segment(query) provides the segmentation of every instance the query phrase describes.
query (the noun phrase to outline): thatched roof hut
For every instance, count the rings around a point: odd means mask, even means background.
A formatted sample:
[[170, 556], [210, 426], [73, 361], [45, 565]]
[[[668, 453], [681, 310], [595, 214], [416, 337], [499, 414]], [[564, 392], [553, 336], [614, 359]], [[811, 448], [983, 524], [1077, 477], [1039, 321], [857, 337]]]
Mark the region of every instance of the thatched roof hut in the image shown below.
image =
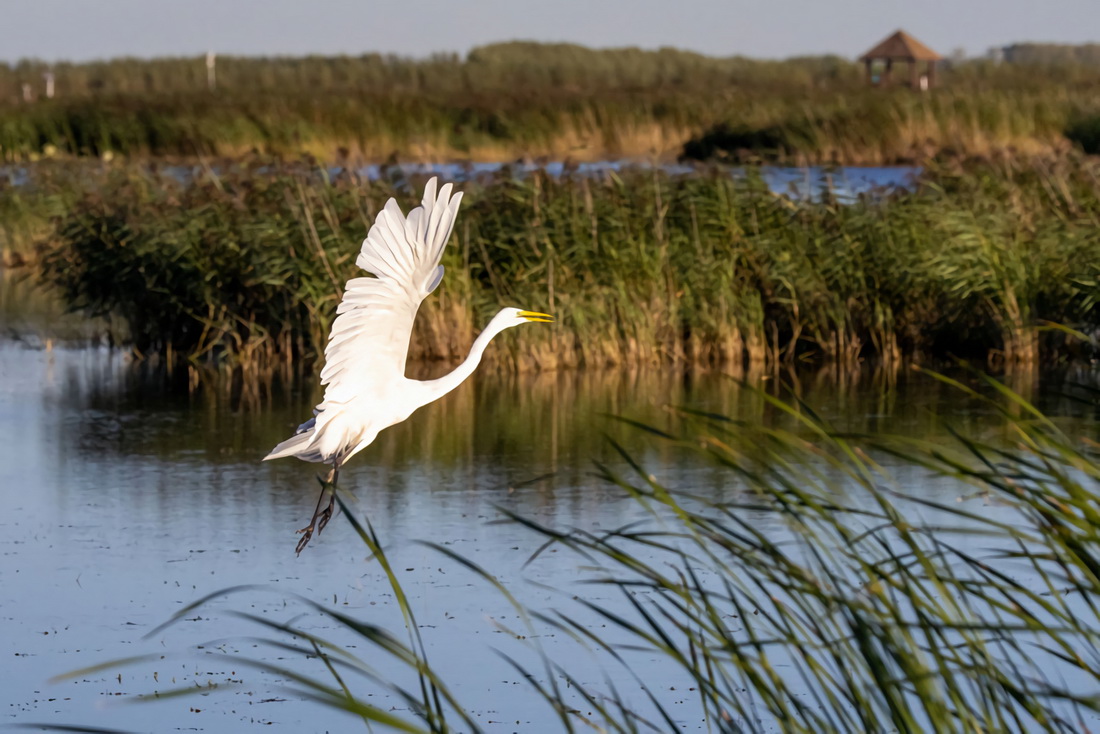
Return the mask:
[[[931, 87], [934, 81], [936, 64], [942, 57], [922, 43], [902, 30], [898, 30], [860, 57], [866, 66], [868, 83], [889, 87], [892, 80], [892, 70], [895, 62], [903, 62], [909, 65], [909, 84], [914, 88], [926, 89]], [[876, 75], [874, 69], [875, 63], [880, 63], [884, 66], [881, 75]], [[919, 73], [922, 62], [927, 67], [924, 74]]]

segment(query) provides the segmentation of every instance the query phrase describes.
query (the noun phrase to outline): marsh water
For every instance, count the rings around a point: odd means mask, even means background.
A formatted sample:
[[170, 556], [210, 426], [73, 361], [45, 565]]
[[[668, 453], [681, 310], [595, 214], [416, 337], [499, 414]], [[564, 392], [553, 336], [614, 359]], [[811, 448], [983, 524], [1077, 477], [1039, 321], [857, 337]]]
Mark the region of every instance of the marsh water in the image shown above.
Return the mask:
[[[911, 188], [922, 171], [921, 167], [909, 165], [887, 166], [810, 166], [800, 167], [765, 165], [755, 169], [772, 192], [794, 198], [813, 198], [826, 189], [843, 202], [864, 193], [885, 192]], [[601, 161], [569, 163], [560, 161], [538, 162], [495, 163], [370, 165], [357, 170], [359, 174], [371, 180], [418, 175], [440, 175], [446, 180], [459, 182], [495, 175], [507, 169], [515, 176], [525, 176], [537, 170], [556, 177], [569, 173], [585, 176], [595, 176], [618, 173], [626, 169], [652, 166], [649, 162], [633, 160], [606, 160]], [[672, 175], [685, 175], [712, 167], [689, 163], [667, 163], [656, 165], [661, 170]], [[745, 176], [746, 168], [738, 166], [723, 166], [716, 169], [726, 171], [733, 177]]]
[[[688, 163], [653, 163], [642, 160], [606, 160], [578, 163], [559, 161], [494, 163], [476, 162], [433, 164], [412, 163], [363, 166], [355, 169], [356, 175], [371, 180], [389, 180], [400, 182], [411, 176], [437, 175], [448, 181], [461, 182], [495, 177], [506, 173], [519, 179], [540, 170], [551, 176], [573, 175], [588, 176], [614, 175], [630, 168], [655, 169], [674, 175], [685, 175], [702, 170], [720, 170], [735, 178], [746, 176], [746, 168], [738, 166], [705, 166]], [[839, 201], [850, 201], [861, 195], [886, 193], [913, 188], [922, 171], [922, 167], [909, 165], [887, 166], [815, 166], [797, 167], [766, 165], [754, 168], [765, 185], [776, 194], [798, 199], [813, 199], [827, 191]], [[158, 170], [178, 181], [188, 181], [211, 170], [204, 166], [166, 165]], [[33, 180], [31, 169], [15, 166], [0, 166], [0, 180], [15, 186], [25, 186]], [[345, 169], [331, 166], [327, 174], [336, 176]]]
[[[265, 453], [301, 421], [318, 398], [313, 380], [279, 386], [258, 396], [209, 382], [195, 389], [81, 333], [81, 322], [59, 320], [47, 302], [21, 314], [35, 300], [5, 280], [7, 312], [0, 354], [0, 676], [3, 722], [65, 724], [139, 731], [342, 731], [362, 729], [363, 722], [287, 693], [285, 677], [245, 667], [237, 653], [325, 679], [321, 663], [248, 641], [263, 631], [232, 613], [243, 612], [341, 639], [331, 622], [295, 600], [296, 595], [402, 633], [398, 605], [381, 569], [344, 519], [339, 517], [298, 557], [292, 550], [316, 498], [315, 468], [297, 461], [260, 462]], [[466, 569], [417, 541], [435, 542], [490, 571], [535, 610], [575, 609], [574, 595], [614, 605], [614, 593], [578, 584], [583, 559], [552, 550], [527, 563], [544, 539], [504, 518], [507, 511], [562, 529], [609, 530], [643, 517], [639, 505], [593, 473], [596, 460], [622, 465], [608, 439], [616, 439], [654, 475], [672, 486], [719, 496], [739, 491], [727, 474], [609, 417], [616, 414], [661, 427], [670, 421], [666, 406], [685, 406], [764, 423], [781, 423], [785, 417], [762, 398], [781, 379], [838, 428], [871, 433], [884, 431], [949, 443], [948, 427], [994, 439], [1006, 430], [989, 407], [919, 373], [867, 371], [853, 375], [821, 371], [744, 375], [745, 385], [717, 372], [613, 370], [515, 376], [484, 370], [455, 392], [390, 430], [346, 467], [340, 482], [357, 497], [356, 516], [370, 519], [407, 591], [431, 661], [478, 724], [488, 731], [558, 731], [550, 709], [500, 653], [537, 668], [539, 651], [568, 664], [581, 683], [598, 689], [611, 679], [629, 702], [645, 708], [645, 695], [633, 679], [550, 629], [529, 630], [507, 601]], [[1088, 367], [1051, 374], [1008, 374], [1011, 385], [1055, 416], [1073, 434], [1098, 438], [1100, 417], [1066, 395], [1072, 383], [1096, 379]], [[667, 662], [642, 656], [631, 664], [652, 683], [685, 731], [707, 731], [695, 699]], [[893, 466], [898, 482], [930, 499], [978, 503], [983, 514], [1002, 511], [954, 484], [909, 466]], [[165, 630], [157, 626], [198, 598], [240, 584], [261, 587], [212, 600]], [[133, 654], [153, 657], [140, 665], [89, 671], [52, 683], [51, 677]], [[404, 673], [361, 642], [354, 649], [387, 677]], [[197, 695], [135, 704], [139, 696], [195, 686]], [[376, 690], [367, 699], [387, 709], [408, 710], [401, 698]]]

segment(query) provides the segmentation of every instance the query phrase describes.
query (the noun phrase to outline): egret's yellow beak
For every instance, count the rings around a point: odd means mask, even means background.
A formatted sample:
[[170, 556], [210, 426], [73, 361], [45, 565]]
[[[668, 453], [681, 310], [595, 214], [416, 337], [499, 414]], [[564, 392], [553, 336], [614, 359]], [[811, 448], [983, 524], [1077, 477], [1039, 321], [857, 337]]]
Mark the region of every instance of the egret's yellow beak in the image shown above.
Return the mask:
[[538, 312], [528, 311], [521, 311], [518, 315], [522, 318], [532, 322], [553, 323], [555, 318], [552, 315]]

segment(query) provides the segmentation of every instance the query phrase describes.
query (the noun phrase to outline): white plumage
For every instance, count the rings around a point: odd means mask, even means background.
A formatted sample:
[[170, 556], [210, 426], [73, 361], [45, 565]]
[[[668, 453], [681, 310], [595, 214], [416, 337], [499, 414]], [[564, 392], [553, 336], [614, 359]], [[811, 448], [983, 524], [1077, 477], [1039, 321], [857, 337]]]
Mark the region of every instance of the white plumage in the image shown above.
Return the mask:
[[[310, 525], [303, 530], [298, 552], [308, 543], [314, 529], [320, 532], [331, 516], [334, 499], [332, 492], [341, 464], [370, 444], [382, 429], [405, 420], [416, 409], [445, 395], [473, 372], [490, 340], [504, 329], [531, 321], [553, 321], [547, 314], [508, 308], [498, 313], [474, 343], [468, 358], [449, 375], [429, 382], [405, 378], [406, 361], [414, 320], [421, 303], [443, 280], [443, 267], [439, 264], [454, 225], [462, 193], [452, 194], [451, 183], [438, 188], [434, 177], [425, 187], [422, 203], [405, 217], [394, 199], [388, 201], [368, 233], [355, 264], [374, 276], [349, 279], [330, 333], [320, 380], [326, 391], [312, 418], [300, 426], [295, 435], [277, 445], [264, 460], [293, 456], [308, 461], [333, 465]], [[323, 510], [326, 493], [330, 496], [329, 506]]]

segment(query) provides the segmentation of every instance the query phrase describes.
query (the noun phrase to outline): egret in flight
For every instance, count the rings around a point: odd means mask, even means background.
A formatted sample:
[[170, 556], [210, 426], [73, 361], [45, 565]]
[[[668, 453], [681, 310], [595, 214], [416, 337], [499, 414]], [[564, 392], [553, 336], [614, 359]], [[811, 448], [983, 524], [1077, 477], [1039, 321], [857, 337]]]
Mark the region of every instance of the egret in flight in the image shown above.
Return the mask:
[[348, 281], [330, 333], [320, 383], [325, 386], [324, 399], [314, 410], [314, 417], [300, 425], [292, 437], [278, 444], [264, 460], [291, 457], [332, 465], [309, 525], [302, 529], [296, 552], [301, 553], [315, 532], [320, 533], [332, 517], [339, 469], [347, 460], [373, 442], [381, 430], [406, 420], [415, 410], [448, 394], [474, 372], [491, 340], [506, 329], [530, 322], [553, 322], [552, 315], [515, 308], [502, 309], [474, 341], [467, 359], [450, 373], [437, 379], [423, 381], [406, 378], [405, 368], [414, 320], [421, 302], [439, 285], [445, 272], [439, 260], [453, 228], [462, 193], [451, 194], [451, 183], [438, 188], [434, 177], [427, 183], [421, 205], [404, 216], [395, 200], [391, 198], [377, 217], [363, 244], [355, 264], [375, 277], [357, 277]]

